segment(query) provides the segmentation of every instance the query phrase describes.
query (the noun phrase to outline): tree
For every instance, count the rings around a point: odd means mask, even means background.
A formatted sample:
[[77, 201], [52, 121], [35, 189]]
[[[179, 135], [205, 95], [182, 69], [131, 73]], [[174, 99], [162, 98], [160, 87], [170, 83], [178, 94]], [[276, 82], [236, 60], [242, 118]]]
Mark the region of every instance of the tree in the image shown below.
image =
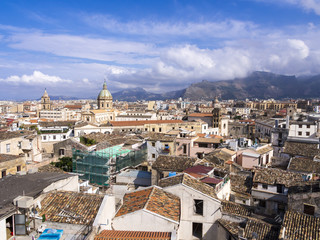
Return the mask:
[[63, 158], [59, 158], [59, 162], [52, 163], [53, 166], [54, 164], [54, 166], [59, 168], [67, 172], [72, 172], [72, 158], [70, 157], [61, 157]]

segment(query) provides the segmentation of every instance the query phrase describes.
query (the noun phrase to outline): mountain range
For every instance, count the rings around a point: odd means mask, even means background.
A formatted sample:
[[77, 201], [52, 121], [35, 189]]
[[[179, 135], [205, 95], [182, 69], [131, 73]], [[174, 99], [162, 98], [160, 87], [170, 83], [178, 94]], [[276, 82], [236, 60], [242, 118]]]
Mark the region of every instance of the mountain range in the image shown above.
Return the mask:
[[[237, 99], [241, 100], [246, 98], [251, 99], [255, 98], [262, 99], [274, 98], [275, 99], [298, 98], [316, 98], [320, 97], [320, 75], [305, 77], [301, 77], [282, 75], [266, 72], [254, 72], [246, 77], [229, 80], [211, 81], [204, 80], [200, 82], [192, 84], [185, 88], [180, 90], [167, 92], [161, 94], [149, 92], [142, 88], [135, 88], [127, 89], [113, 93], [112, 94], [114, 100], [126, 101], [149, 100], [154, 100], [177, 99], [181, 97], [185, 99], [187, 98], [191, 100], [212, 100], [215, 96], [219, 96], [222, 99]], [[63, 99], [65, 98], [59, 95], [58, 99]], [[66, 100], [70, 100], [69, 96]]]
[[242, 99], [251, 98], [265, 99], [272, 98], [276, 99], [295, 98], [315, 98], [320, 97], [320, 75], [308, 77], [301, 77], [281, 75], [267, 72], [254, 72], [247, 77], [228, 80], [215, 81], [213, 82], [204, 80], [200, 82], [192, 84], [188, 87], [177, 91], [173, 91], [161, 94], [150, 93], [141, 88], [127, 89], [113, 94], [114, 99], [126, 101], [147, 100], [153, 100], [176, 99], [180, 97], [192, 100], [212, 100], [216, 95], [224, 99]]

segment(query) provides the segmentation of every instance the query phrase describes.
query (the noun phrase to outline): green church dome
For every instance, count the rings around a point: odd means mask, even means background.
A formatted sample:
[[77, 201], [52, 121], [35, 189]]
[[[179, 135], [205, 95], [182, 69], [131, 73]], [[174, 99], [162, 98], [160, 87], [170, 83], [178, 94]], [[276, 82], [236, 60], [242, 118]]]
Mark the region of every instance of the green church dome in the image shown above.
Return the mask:
[[112, 96], [110, 92], [109, 91], [108, 89], [107, 91], [107, 86], [106, 82], [104, 82], [103, 87], [103, 88], [100, 92], [98, 96], [98, 99], [112, 99]]

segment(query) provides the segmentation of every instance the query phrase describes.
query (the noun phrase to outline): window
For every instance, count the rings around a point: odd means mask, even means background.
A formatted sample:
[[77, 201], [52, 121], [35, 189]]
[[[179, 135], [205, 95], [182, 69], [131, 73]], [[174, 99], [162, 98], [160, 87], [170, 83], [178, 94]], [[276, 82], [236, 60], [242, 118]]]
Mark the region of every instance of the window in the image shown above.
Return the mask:
[[152, 142], [152, 146], [155, 147], [155, 142]]
[[198, 238], [201, 239], [202, 237], [202, 223], [192, 223], [192, 228], [193, 236]]
[[2, 170], [1, 175], [2, 178], [6, 176], [6, 170]]
[[195, 199], [194, 202], [194, 211], [196, 214], [203, 215], [203, 200], [201, 200]]
[[191, 129], [194, 129], [193, 125], [192, 127], [191, 125]]
[[155, 132], [155, 128], [152, 128], [152, 132]]
[[18, 148], [21, 149], [22, 147], [22, 142], [20, 140], [18, 143]]
[[66, 135], [63, 135], [63, 139], [66, 139]]
[[155, 158], [155, 154], [152, 154], [152, 158], [154, 159]]
[[186, 154], [187, 152], [187, 147], [184, 143], [183, 148], [183, 154]]
[[264, 189], [268, 189], [268, 185], [266, 184], [262, 184], [262, 188]]
[[310, 215], [312, 215], [313, 217], [315, 210], [315, 206], [308, 204], [304, 203], [304, 213]]
[[267, 154], [266, 157], [266, 164], [268, 164], [269, 160], [269, 154]]
[[310, 128], [310, 125], [306, 125], [307, 128]]
[[53, 140], [56, 140], [56, 135], [53, 135]]
[[299, 124], [299, 128], [302, 128], [302, 124]]
[[21, 170], [21, 166], [19, 166], [21, 165], [17, 166], [17, 172], [20, 172]]
[[145, 127], [145, 131], [148, 131], [147, 127], [146, 129]]
[[199, 147], [204, 148], [208, 148], [208, 144], [206, 143], [199, 143]]
[[6, 144], [6, 153], [9, 153], [10, 151], [10, 144]]
[[259, 200], [259, 207], [266, 208], [266, 201], [262, 200]]
[[159, 128], [159, 132], [163, 131], [161, 130], [163, 129]]
[[43, 136], [43, 140], [46, 140], [46, 136]]
[[65, 149], [59, 149], [59, 156], [64, 156], [65, 154]]
[[301, 136], [302, 134], [301, 130], [300, 132], [299, 130], [298, 135]]
[[306, 132], [306, 136], [310, 136], [310, 132]]
[[277, 184], [277, 193], [283, 193], [283, 186], [281, 184]]

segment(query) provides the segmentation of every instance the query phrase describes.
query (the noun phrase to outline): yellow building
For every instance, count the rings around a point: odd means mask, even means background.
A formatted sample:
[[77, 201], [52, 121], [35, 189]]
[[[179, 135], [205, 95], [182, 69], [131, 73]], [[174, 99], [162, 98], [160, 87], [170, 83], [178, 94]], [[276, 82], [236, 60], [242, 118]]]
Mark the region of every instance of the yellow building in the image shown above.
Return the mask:
[[4, 154], [0, 154], [0, 179], [8, 175], [14, 175], [22, 171], [26, 171], [26, 163], [23, 156], [15, 155]]

